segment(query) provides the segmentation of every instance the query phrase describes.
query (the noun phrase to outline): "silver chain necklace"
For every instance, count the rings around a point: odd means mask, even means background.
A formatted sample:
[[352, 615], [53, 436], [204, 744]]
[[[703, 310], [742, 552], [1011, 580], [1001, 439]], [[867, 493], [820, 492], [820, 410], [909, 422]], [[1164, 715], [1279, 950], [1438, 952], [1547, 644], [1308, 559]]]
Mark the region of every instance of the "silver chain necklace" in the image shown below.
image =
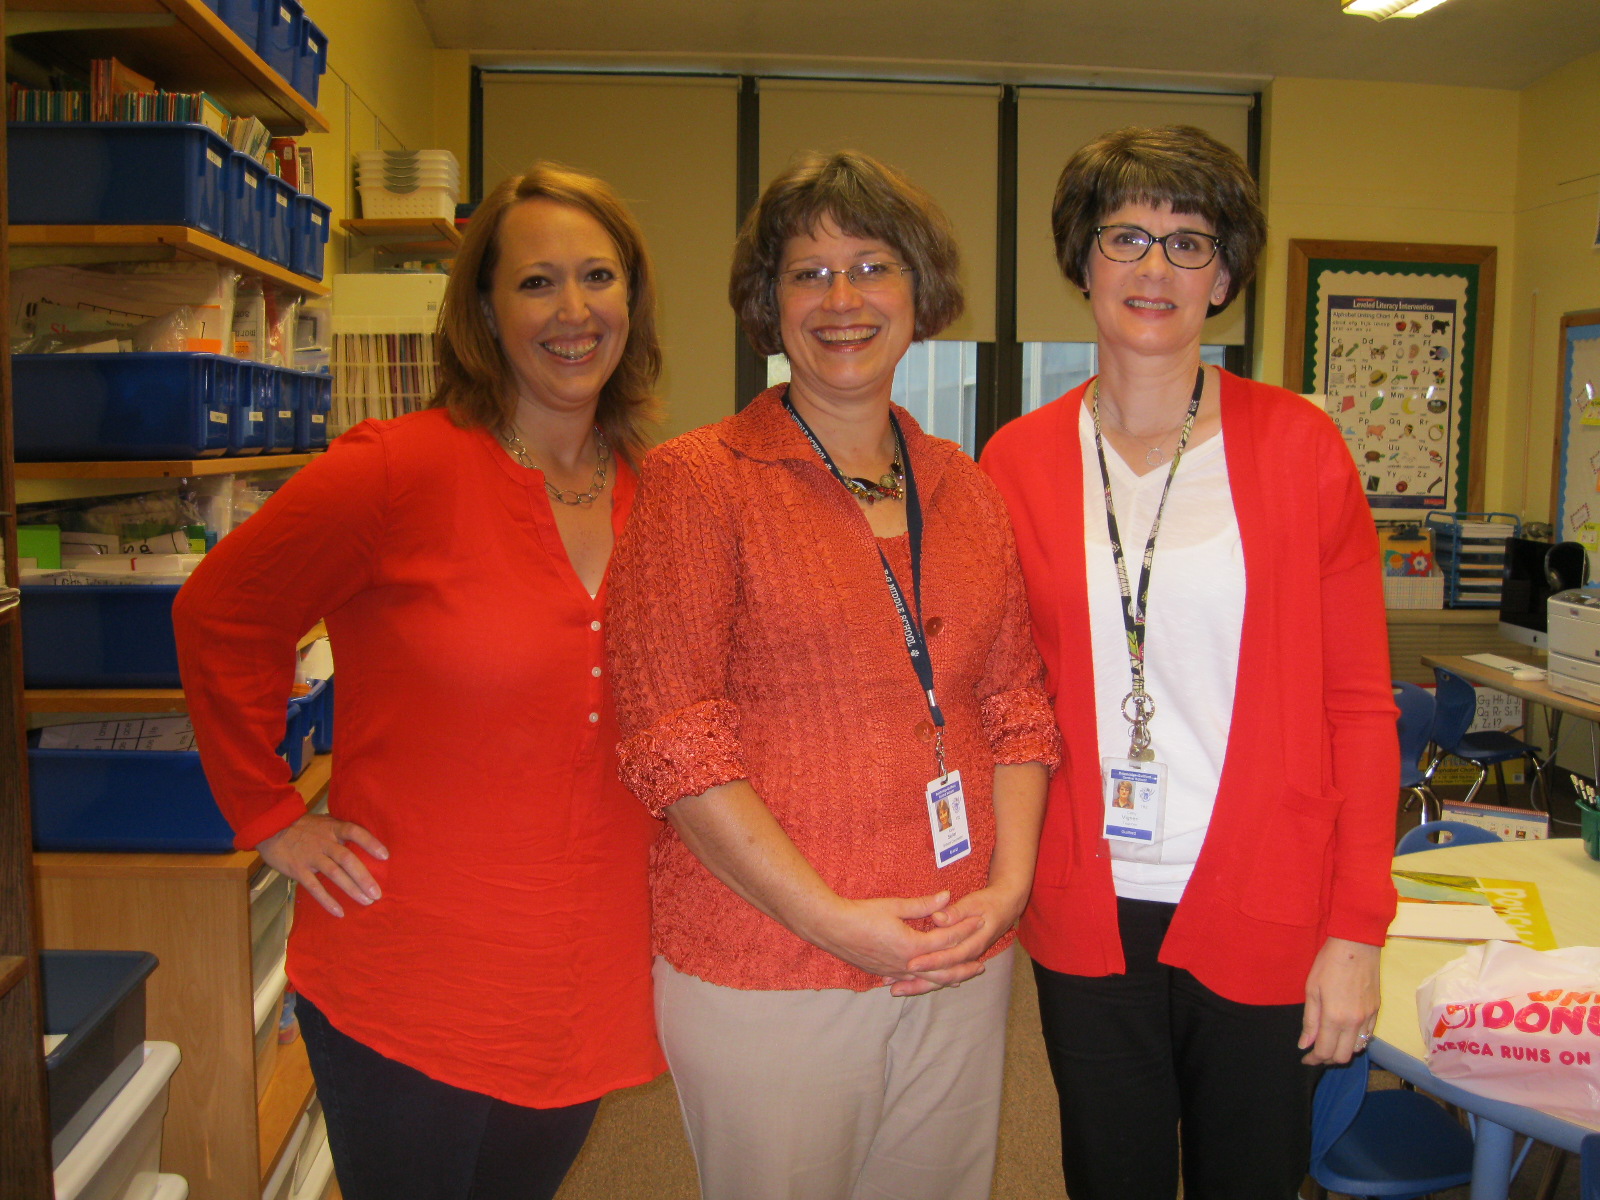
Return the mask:
[[[587, 505], [597, 500], [606, 486], [610, 454], [609, 447], [598, 425], [594, 430], [597, 444], [598, 464], [594, 472], [589, 490], [581, 493], [573, 490], [559, 488], [552, 484], [546, 475], [545, 486], [550, 496], [559, 503], [571, 506]], [[502, 436], [502, 444], [522, 466], [529, 469], [542, 470], [531, 458], [515, 429]]]
[[[1154, 445], [1150, 444], [1147, 437], [1136, 435], [1125, 426], [1119, 417], [1116, 423], [1122, 434], [1147, 446], [1144, 456], [1145, 463], [1151, 467], [1161, 466], [1166, 460], [1166, 455], [1162, 447], [1165, 441], [1183, 428], [1183, 423], [1163, 433]], [[1100, 397], [1100, 386], [1097, 378], [1094, 385], [1093, 402], [1098, 412]]]

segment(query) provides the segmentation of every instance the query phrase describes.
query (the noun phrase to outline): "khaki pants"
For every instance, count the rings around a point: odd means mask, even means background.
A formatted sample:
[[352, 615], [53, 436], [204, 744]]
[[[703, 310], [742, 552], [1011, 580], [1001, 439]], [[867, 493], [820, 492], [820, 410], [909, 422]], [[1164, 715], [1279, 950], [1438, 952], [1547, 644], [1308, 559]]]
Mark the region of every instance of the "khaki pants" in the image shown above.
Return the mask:
[[995, 1154], [1013, 953], [1010, 949], [987, 962], [985, 973], [957, 988], [905, 999], [891, 997], [888, 985], [871, 990], [746, 991], [718, 986], [678, 972], [660, 957], [655, 961], [655, 1002], [660, 1038], [673, 1075], [699, 1171], [703, 1200], [984, 1200], [989, 1194]]

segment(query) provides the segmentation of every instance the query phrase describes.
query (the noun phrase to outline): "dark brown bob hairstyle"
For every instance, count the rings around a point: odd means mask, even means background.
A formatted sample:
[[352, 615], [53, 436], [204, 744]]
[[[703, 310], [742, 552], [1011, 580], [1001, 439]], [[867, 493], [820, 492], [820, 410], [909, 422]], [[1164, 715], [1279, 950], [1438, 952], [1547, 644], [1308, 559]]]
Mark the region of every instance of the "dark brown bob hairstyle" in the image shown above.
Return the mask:
[[613, 448], [635, 463], [648, 446], [650, 426], [659, 418], [655, 389], [662, 362], [656, 330], [653, 273], [638, 224], [609, 186], [597, 177], [560, 164], [542, 161], [523, 174], [506, 179], [493, 189], [476, 210], [453, 265], [437, 327], [440, 382], [431, 407], [446, 407], [457, 426], [484, 428], [499, 436], [510, 428], [516, 405], [516, 384], [490, 319], [489, 294], [500, 251], [499, 232], [505, 213], [516, 203], [543, 198], [581, 210], [596, 219], [613, 241], [625, 272], [628, 291], [629, 333], [616, 369], [603, 386], [595, 420]]
[[814, 235], [827, 217], [848, 236], [884, 241], [914, 272], [914, 340], [935, 336], [963, 312], [964, 300], [959, 278], [959, 253], [948, 220], [929, 195], [898, 170], [859, 152], [843, 151], [828, 155], [805, 153], [770, 183], [745, 220], [735, 243], [728, 298], [753, 348], [763, 356], [783, 352], [776, 289], [786, 243], [794, 236]]
[[1172, 212], [1200, 216], [1209, 223], [1219, 241], [1219, 256], [1228, 275], [1228, 290], [1222, 304], [1208, 306], [1208, 316], [1221, 312], [1252, 279], [1265, 240], [1266, 224], [1255, 179], [1237, 153], [1197, 127], [1178, 125], [1155, 128], [1131, 127], [1104, 134], [1072, 154], [1059, 179], [1050, 215], [1058, 263], [1064, 276], [1087, 295], [1089, 255], [1097, 251], [1095, 229], [1111, 214], [1126, 204], [1169, 205]]

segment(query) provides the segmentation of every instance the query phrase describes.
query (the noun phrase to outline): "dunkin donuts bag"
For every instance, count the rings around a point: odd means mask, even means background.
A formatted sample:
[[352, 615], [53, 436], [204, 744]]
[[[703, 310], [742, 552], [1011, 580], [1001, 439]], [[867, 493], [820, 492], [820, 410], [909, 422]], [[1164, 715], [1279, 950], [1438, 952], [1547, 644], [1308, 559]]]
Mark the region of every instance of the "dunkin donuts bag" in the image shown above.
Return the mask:
[[1476, 946], [1423, 981], [1417, 989], [1417, 1008], [1430, 1068], [1434, 1074], [1487, 1097], [1539, 1109], [1573, 1122], [1600, 1128], [1600, 947], [1574, 947], [1540, 952], [1515, 943], [1495, 941]]

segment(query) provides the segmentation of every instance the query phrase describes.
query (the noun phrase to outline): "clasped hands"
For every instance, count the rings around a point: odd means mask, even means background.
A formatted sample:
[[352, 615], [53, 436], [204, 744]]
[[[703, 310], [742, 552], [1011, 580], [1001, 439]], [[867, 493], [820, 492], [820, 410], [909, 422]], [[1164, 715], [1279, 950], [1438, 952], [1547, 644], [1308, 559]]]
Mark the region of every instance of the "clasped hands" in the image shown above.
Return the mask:
[[[1027, 896], [1015, 897], [993, 886], [972, 892], [953, 903], [947, 890], [924, 897], [851, 900], [841, 898], [825, 924], [807, 939], [858, 968], [892, 980], [891, 993], [897, 997], [917, 996], [962, 983], [985, 971], [979, 957], [1014, 925]], [[914, 929], [909, 922], [930, 919], [933, 927], [925, 930]]]

